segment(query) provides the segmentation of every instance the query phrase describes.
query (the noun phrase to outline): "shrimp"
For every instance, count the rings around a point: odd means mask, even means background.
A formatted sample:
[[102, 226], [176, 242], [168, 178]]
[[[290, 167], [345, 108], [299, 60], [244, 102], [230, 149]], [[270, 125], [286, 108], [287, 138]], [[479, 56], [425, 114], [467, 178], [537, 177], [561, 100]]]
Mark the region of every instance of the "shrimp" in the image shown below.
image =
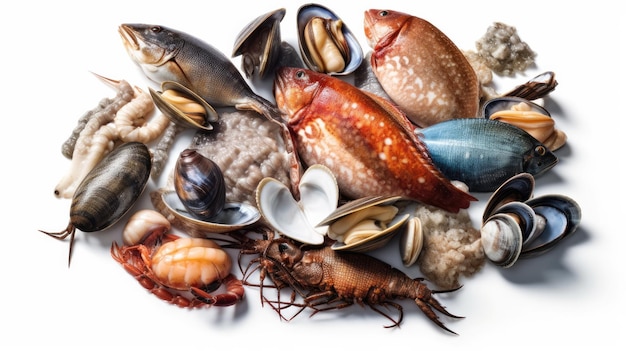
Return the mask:
[[[141, 210], [132, 215], [123, 231], [124, 245], [120, 246], [114, 241], [111, 247], [111, 256], [145, 288], [159, 298], [177, 306], [185, 308], [196, 308], [206, 306], [232, 306], [244, 298], [243, 283], [231, 273], [232, 261], [228, 253], [211, 239], [182, 237], [167, 232], [172, 227], [166, 218], [155, 210]], [[214, 295], [209, 293], [218, 289], [222, 285], [226, 286], [226, 292]], [[184, 296], [184, 292], [190, 293], [191, 297]]]

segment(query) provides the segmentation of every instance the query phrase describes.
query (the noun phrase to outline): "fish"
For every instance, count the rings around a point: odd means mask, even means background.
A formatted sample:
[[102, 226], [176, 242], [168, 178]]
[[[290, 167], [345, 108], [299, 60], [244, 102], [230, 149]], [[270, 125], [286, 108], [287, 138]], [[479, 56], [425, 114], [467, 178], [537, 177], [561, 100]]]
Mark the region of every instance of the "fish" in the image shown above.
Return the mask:
[[365, 11], [364, 28], [367, 41], [373, 50], [370, 58], [371, 66], [383, 89], [413, 123], [420, 127], [425, 127], [451, 118], [470, 117], [477, 117], [480, 100], [479, 80], [473, 68], [462, 52], [447, 36], [431, 23], [421, 18], [401, 12], [390, 10], [372, 9]]
[[418, 138], [424, 142], [435, 165], [449, 178], [461, 181], [467, 185], [470, 191], [477, 192], [493, 192], [511, 177], [520, 173], [529, 173], [536, 177], [545, 173], [558, 163], [558, 157], [547, 147], [524, 130], [509, 123], [481, 118], [460, 118], [442, 122], [419, 130]]
[[212, 45], [198, 38], [187, 33], [160, 25], [136, 23], [124, 23], [119, 26], [118, 30], [125, 48], [131, 59], [139, 65], [145, 75], [151, 80], [159, 84], [165, 81], [175, 81], [194, 91], [210, 104], [216, 107], [234, 107], [240, 110], [253, 110], [271, 119], [278, 118], [279, 112], [273, 103], [254, 92], [228, 57]]
[[401, 196], [452, 212], [469, 207], [471, 202], [477, 200], [471, 194], [457, 187], [439, 171], [432, 161], [425, 146], [417, 137], [410, 122], [403, 113], [387, 100], [359, 89], [351, 84], [336, 77], [302, 68], [283, 67], [277, 70], [274, 86], [274, 94], [277, 106], [283, 114], [283, 118], [295, 142], [298, 154], [305, 165], [321, 164], [329, 168], [335, 176], [342, 195], [353, 199], [376, 195]]

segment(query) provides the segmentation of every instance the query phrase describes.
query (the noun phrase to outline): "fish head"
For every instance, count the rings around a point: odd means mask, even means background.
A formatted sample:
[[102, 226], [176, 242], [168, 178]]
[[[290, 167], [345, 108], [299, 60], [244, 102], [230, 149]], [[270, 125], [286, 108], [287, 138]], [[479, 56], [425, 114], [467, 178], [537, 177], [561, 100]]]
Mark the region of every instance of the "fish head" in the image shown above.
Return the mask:
[[168, 80], [175, 80], [168, 76], [166, 65], [174, 59], [184, 44], [184, 39], [180, 37], [178, 32], [163, 26], [148, 24], [134, 24], [126, 23], [121, 25], [117, 28], [120, 35], [124, 46], [131, 59], [139, 65], [148, 77], [156, 81]]
[[370, 47], [374, 48], [377, 46], [385, 45], [397, 35], [408, 20], [414, 17], [406, 13], [390, 10], [374, 9], [365, 10], [364, 21], [364, 30], [366, 38]]
[[280, 67], [276, 73], [276, 78], [274, 82], [274, 93], [276, 104], [283, 115], [292, 120], [298, 116], [298, 113], [307, 107], [316, 96], [327, 75], [303, 68], [287, 67]]
[[536, 176], [540, 175], [544, 173], [553, 167], [559, 162], [557, 156], [544, 145], [538, 142], [534, 146], [526, 155], [523, 166], [524, 171]]

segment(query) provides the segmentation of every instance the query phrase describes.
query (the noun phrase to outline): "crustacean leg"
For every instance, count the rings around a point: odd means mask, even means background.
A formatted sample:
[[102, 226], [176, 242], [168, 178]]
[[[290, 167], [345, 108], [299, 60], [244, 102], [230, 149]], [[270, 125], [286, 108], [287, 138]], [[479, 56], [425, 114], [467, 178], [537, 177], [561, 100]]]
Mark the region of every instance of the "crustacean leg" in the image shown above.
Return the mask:
[[[212, 306], [231, 306], [243, 299], [244, 293], [243, 285], [242, 281], [236, 278], [233, 274], [228, 274], [222, 281], [218, 281], [204, 289], [195, 287], [191, 287], [191, 291], [196, 299]], [[225, 285], [227, 292], [216, 295], [212, 295], [208, 293], [217, 289], [221, 285]]]

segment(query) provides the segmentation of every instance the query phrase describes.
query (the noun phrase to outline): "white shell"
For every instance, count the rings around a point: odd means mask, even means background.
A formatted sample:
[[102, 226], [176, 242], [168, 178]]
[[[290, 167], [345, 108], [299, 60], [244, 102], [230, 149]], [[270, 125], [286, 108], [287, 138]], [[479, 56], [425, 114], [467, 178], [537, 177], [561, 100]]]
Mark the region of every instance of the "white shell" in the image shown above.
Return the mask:
[[494, 263], [505, 268], [512, 266], [517, 260], [521, 253], [523, 237], [522, 231], [514, 217], [505, 213], [498, 213], [493, 215], [485, 222], [481, 228], [481, 241], [486, 257]]
[[273, 178], [264, 178], [257, 187], [256, 199], [261, 215], [278, 232], [302, 243], [316, 245], [323, 244], [327, 226], [318, 226], [319, 223], [337, 208], [339, 196], [339, 191], [336, 179], [332, 173], [327, 167], [320, 165], [312, 165], [304, 172], [299, 185], [300, 201], [295, 200], [290, 190], [281, 182]]
[[405, 267], [409, 267], [415, 263], [421, 252], [423, 247], [423, 233], [421, 220], [417, 217], [411, 217], [406, 223], [404, 230], [400, 239], [400, 251], [403, 264]]

